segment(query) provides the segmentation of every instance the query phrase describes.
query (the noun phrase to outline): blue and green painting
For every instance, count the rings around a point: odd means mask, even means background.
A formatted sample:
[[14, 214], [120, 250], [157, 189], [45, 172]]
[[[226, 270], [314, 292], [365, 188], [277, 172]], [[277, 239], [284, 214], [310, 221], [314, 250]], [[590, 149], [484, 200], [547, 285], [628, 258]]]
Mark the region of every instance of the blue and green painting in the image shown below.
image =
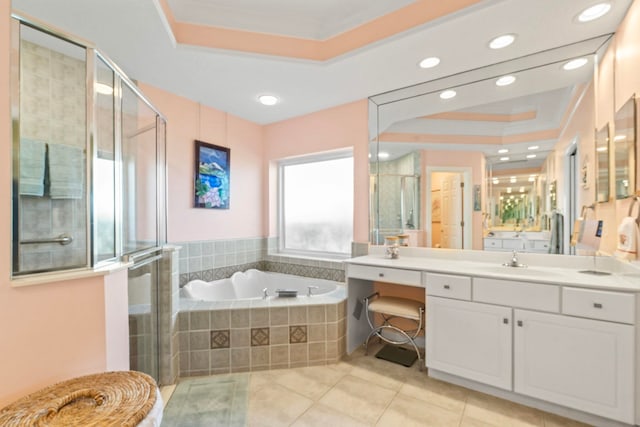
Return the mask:
[[230, 183], [229, 170], [229, 150], [221, 147], [218, 148], [209, 144], [198, 144], [198, 171], [196, 181], [196, 207], [219, 208], [225, 209], [229, 208], [229, 187]]

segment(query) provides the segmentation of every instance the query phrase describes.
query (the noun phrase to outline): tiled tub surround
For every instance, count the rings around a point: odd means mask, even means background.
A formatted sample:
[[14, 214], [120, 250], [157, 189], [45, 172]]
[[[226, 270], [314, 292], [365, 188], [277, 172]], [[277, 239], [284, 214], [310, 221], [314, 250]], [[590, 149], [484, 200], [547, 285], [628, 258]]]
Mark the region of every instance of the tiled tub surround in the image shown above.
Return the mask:
[[[205, 241], [174, 243], [174, 245], [181, 247], [179, 265], [180, 277], [180, 287], [192, 280], [198, 280], [210, 281], [228, 278], [236, 272], [254, 268], [260, 270], [344, 282], [344, 267], [341, 261], [328, 261], [276, 255], [278, 244], [278, 237]], [[353, 244], [356, 255], [366, 254], [367, 245], [359, 244]]]
[[180, 377], [318, 365], [337, 362], [345, 352], [346, 316], [346, 305], [344, 287], [330, 296], [287, 298], [275, 298], [218, 302], [206, 302], [181, 299], [181, 309], [178, 317], [180, 349]]

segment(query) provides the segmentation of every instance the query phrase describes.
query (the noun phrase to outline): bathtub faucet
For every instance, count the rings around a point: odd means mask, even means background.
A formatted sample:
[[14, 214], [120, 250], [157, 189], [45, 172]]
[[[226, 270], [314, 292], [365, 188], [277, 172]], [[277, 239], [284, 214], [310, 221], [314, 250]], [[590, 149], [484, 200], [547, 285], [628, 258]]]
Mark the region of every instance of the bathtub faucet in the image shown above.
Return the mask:
[[317, 289], [320, 287], [316, 286], [307, 286], [308, 288], [308, 295], [306, 296], [311, 297], [312, 295], [312, 289]]
[[267, 292], [267, 288], [265, 288], [261, 291], [263, 291], [263, 299], [266, 299], [268, 296]]

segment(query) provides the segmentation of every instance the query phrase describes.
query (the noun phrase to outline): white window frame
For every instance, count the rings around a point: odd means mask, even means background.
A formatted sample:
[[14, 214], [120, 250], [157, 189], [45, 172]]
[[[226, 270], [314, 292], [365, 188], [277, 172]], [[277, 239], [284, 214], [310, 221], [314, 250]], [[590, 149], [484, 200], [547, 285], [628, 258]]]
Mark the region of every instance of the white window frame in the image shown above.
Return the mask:
[[[284, 168], [287, 166], [296, 165], [348, 158], [354, 159], [352, 147], [328, 152], [313, 153], [291, 158], [283, 159], [278, 161], [278, 253], [281, 255], [326, 259], [346, 259], [351, 257], [351, 252], [345, 253], [292, 249], [285, 248], [286, 237], [285, 232], [284, 203]], [[351, 226], [351, 240], [353, 241], [354, 224], [352, 219]], [[353, 198], [353, 187], [351, 192]], [[353, 182], [355, 186], [355, 176]], [[353, 207], [355, 210], [355, 203]]]

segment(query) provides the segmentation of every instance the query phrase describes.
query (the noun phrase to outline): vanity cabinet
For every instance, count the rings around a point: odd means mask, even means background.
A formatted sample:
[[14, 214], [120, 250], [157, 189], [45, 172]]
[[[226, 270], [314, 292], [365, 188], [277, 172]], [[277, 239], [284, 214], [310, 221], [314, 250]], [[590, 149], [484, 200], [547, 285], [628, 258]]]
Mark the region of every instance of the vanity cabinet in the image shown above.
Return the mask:
[[[635, 370], [634, 366], [636, 295], [622, 292], [600, 291], [521, 281], [462, 276], [446, 278], [426, 273], [427, 304], [426, 365], [431, 369], [538, 399], [630, 424], [634, 423]], [[467, 280], [471, 281], [468, 293], [460, 290]], [[451, 289], [443, 290], [442, 283], [448, 283]], [[430, 288], [437, 292], [429, 295]]]
[[514, 310], [514, 392], [526, 395], [631, 424], [634, 422], [634, 328], [630, 325], [523, 310]]
[[508, 390], [512, 389], [512, 312], [511, 308], [445, 298], [428, 296], [426, 307], [428, 333], [426, 337], [426, 367], [439, 370]]

